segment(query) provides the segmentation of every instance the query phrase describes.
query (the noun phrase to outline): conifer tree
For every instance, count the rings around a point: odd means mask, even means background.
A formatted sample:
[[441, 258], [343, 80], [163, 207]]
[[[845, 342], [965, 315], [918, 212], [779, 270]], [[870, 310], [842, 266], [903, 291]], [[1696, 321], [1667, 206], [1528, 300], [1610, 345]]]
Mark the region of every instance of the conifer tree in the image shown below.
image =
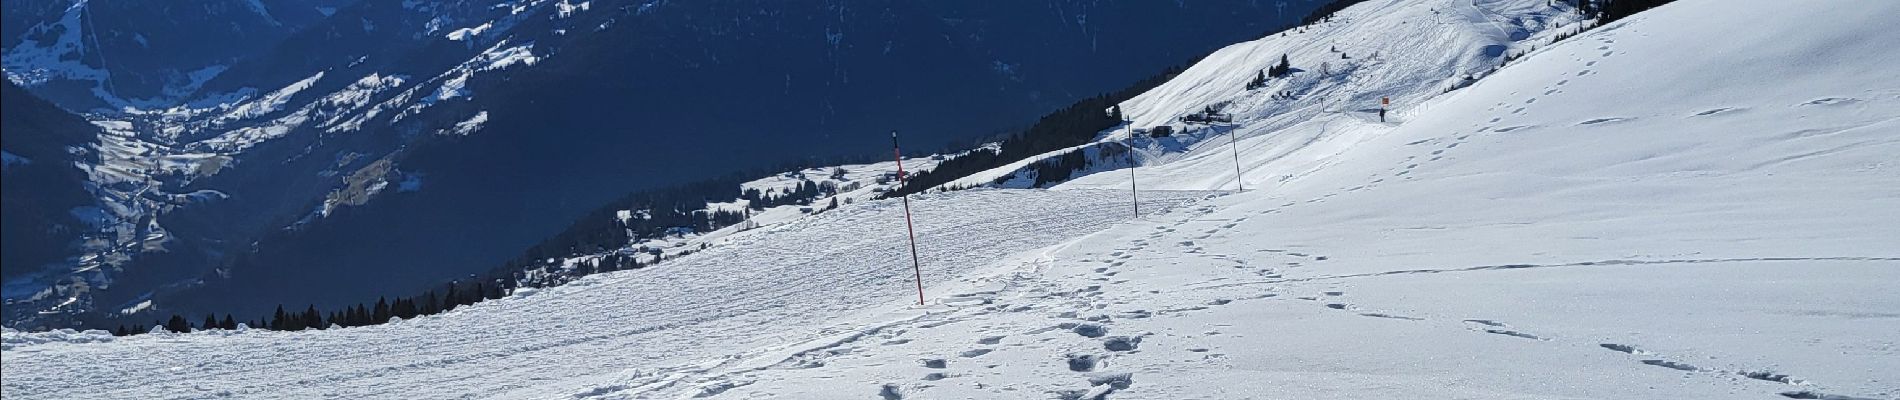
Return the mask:
[[277, 308], [268, 324], [270, 330], [289, 330], [287, 326], [287, 316], [281, 304], [277, 306]]
[[422, 314], [419, 314], [414, 300], [410, 298], [407, 298], [398, 300], [392, 309], [392, 313], [396, 316], [405, 319], [410, 319]]
[[487, 291], [485, 284], [477, 280], [474, 287], [474, 290], [467, 295], [469, 299], [468, 304], [472, 304], [481, 302], [487, 299], [486, 295]]
[[170, 319], [163, 324], [167, 331], [182, 333], [186, 333], [191, 331], [192, 327], [186, 319], [179, 315], [173, 314]]
[[386, 322], [391, 318], [392, 314], [391, 309], [385, 298], [379, 298], [378, 302], [375, 305], [371, 315], [371, 322], [378, 324]]
[[220, 326], [217, 320], [214, 315], [208, 314], [205, 318], [201, 325], [201, 329], [209, 330], [212, 329], [218, 329]]
[[232, 315], [227, 313], [223, 320], [220, 322], [219, 327], [226, 330], [236, 330], [237, 324]]
[[1271, 67], [1268, 72], [1268, 76], [1273, 77], [1283, 77], [1291, 73], [1290, 59], [1287, 54], [1283, 54], [1282, 59], [1280, 63]]
[[443, 297], [443, 303], [442, 312], [452, 311], [455, 307], [459, 305], [460, 296], [455, 283], [448, 284], [446, 293]]
[[305, 310], [303, 317], [303, 321], [306, 328], [311, 329], [324, 329], [322, 316], [319, 311], [315, 309], [313, 303]]
[[441, 312], [441, 307], [437, 299], [437, 295], [432, 290], [424, 294], [421, 306], [419, 311], [423, 314], [428, 315], [432, 315]]

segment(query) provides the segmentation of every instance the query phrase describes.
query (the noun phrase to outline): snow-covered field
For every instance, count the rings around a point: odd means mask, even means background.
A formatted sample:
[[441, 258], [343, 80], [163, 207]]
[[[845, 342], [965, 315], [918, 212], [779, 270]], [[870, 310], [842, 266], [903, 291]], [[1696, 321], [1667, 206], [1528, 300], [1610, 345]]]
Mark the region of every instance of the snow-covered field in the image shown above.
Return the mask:
[[[589, 277], [576, 283], [397, 324], [317, 332], [155, 335], [113, 339], [93, 335], [4, 333], [6, 398], [398, 397], [413, 398], [1069, 398], [1900, 399], [1900, 231], [1900, 74], [1899, 2], [1864, 2], [1815, 8], [1770, 1], [1683, 0], [1551, 46], [1567, 18], [1540, 0], [1371, 1], [1306, 32], [1235, 45], [1123, 107], [1143, 127], [1226, 100], [1238, 125], [1197, 134], [1203, 145], [1152, 148], [1139, 172], [1145, 217], [1131, 218], [1124, 170], [1090, 175], [1049, 190], [976, 190], [915, 197], [930, 305], [916, 307], [897, 202], [870, 201], [728, 237], [709, 250], [650, 268]], [[1334, 78], [1296, 75], [1255, 93], [1242, 89], [1245, 79], [1287, 50], [1305, 72], [1334, 46], [1365, 56]], [[1442, 94], [1446, 78], [1484, 65], [1469, 55], [1493, 45], [1535, 52], [1463, 90]], [[1233, 156], [1220, 133], [1237, 131], [1246, 192], [1219, 195], [1194, 190], [1234, 189]], [[1381, 96], [1399, 104], [1391, 124], [1363, 111]], [[1335, 45], [1317, 38], [1392, 38], [1399, 44], [1357, 39]], [[1295, 101], [1268, 98], [1282, 89], [1307, 93]]]
[[[640, 397], [679, 392], [698, 393], [725, 383], [709, 373], [760, 363], [771, 366], [815, 341], [865, 328], [860, 323], [914, 320], [915, 285], [898, 201], [869, 202], [728, 239], [726, 244], [652, 268], [591, 276], [574, 283], [395, 324], [329, 331], [143, 335], [116, 339], [87, 335], [6, 333], [4, 390], [8, 398], [384, 397], [396, 392], [407, 398], [492, 397], [536, 398], [619, 393]], [[928, 295], [934, 303], [959, 301], [944, 296], [970, 291], [971, 283], [1013, 255], [1097, 231], [1131, 218], [1132, 210], [1119, 191], [984, 191], [912, 198]], [[1153, 193], [1144, 211], [1157, 212], [1214, 195], [1206, 192]]]

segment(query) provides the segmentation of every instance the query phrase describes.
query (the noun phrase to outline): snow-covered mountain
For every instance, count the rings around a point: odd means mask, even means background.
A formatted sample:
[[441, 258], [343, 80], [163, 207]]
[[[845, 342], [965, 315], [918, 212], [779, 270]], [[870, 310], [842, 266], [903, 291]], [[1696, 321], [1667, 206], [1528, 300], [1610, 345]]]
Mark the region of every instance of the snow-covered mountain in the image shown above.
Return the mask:
[[[295, 332], [244, 330], [114, 337], [101, 332], [0, 333], [7, 364], [0, 388], [24, 398], [212, 397], [279, 398], [364, 396], [544, 398], [1487, 398], [1900, 399], [1893, 332], [1900, 332], [1900, 252], [1900, 179], [1894, 157], [1900, 147], [1900, 74], [1883, 67], [1900, 60], [1899, 3], [1855, 3], [1855, 7], [1807, 7], [1772, 1], [1683, 0], [1586, 31], [1569, 6], [1536, 0], [1367, 0], [1310, 26], [1226, 47], [1118, 108], [1133, 123], [1098, 133], [1069, 177], [1044, 189], [939, 190], [912, 197], [927, 305], [916, 305], [901, 200], [861, 198], [815, 215], [779, 210], [757, 226], [696, 238], [706, 249], [639, 270], [604, 273], [439, 314], [374, 326]], [[1060, 150], [969, 176], [951, 185], [1021, 186], [1037, 161], [1070, 156]], [[1181, 120], [1212, 107], [1232, 121], [1209, 127]], [[1285, 54], [1294, 72], [1249, 85]], [[1136, 163], [1100, 156], [1130, 142]], [[1129, 185], [1141, 188], [1139, 215], [1129, 204]], [[771, 188], [789, 183], [771, 178], [746, 184]], [[853, 168], [860, 177], [885, 170], [874, 165]], [[1393, 104], [1381, 123], [1381, 98]]]
[[7, 80], [31, 87], [40, 95], [77, 110], [130, 107], [160, 107], [189, 98], [199, 87], [248, 57], [261, 52], [303, 28], [311, 26], [354, 0], [224, 0], [173, 2], [62, 0], [8, 0], [0, 3], [5, 12], [0, 44], [6, 47], [0, 58]]
[[6, 267], [39, 271], [34, 280], [10, 280], [5, 321], [16, 326], [63, 326], [100, 315], [142, 310], [252, 312], [280, 303], [333, 304], [398, 294], [494, 267], [593, 208], [634, 190], [708, 178], [809, 158], [881, 153], [881, 132], [903, 128], [918, 147], [936, 148], [1006, 130], [1060, 105], [1190, 60], [1216, 47], [1288, 25], [1323, 2], [1108, 3], [1067, 0], [994, 3], [851, 1], [817, 3], [480, 0], [377, 2], [319, 1], [171, 3], [9, 0], [6, 70], [10, 79], [103, 127], [98, 164], [85, 169], [117, 232], [142, 232], [123, 246], [74, 249], [67, 262]]

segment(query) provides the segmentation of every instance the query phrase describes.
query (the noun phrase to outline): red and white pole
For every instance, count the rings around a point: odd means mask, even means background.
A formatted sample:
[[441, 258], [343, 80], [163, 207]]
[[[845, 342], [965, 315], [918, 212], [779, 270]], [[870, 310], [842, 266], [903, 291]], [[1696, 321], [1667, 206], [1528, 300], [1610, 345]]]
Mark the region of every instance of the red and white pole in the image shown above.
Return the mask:
[[[901, 195], [907, 229], [910, 242], [910, 249], [913, 260], [919, 306], [925, 303], [921, 274], [921, 266], [918, 255], [914, 228], [907, 195]], [[892, 130], [891, 136], [897, 169], [899, 189], [907, 177], [903, 169], [901, 151], [898, 145], [897, 132]]]

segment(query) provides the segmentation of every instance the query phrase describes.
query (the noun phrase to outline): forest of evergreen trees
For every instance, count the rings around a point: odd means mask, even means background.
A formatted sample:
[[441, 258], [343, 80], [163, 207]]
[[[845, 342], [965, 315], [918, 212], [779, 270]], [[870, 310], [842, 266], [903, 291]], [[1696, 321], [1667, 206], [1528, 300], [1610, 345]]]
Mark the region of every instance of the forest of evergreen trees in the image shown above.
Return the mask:
[[1669, 3], [1675, 0], [1578, 0], [1577, 7], [1579, 12], [1587, 16], [1594, 16], [1599, 25], [1611, 22]]
[[379, 299], [373, 304], [359, 304], [334, 310], [320, 310], [313, 305], [301, 311], [288, 311], [279, 304], [273, 314], [241, 321], [227, 313], [221, 319], [214, 315], [206, 315], [202, 321], [195, 324], [185, 316], [176, 314], [151, 324], [121, 323], [113, 333], [120, 336], [148, 333], [156, 326], [170, 332], [189, 332], [197, 330], [235, 330], [241, 324], [251, 329], [293, 331], [374, 325], [388, 322], [393, 318], [407, 319], [449, 311], [458, 307], [501, 298], [512, 292], [516, 286], [512, 279], [496, 278], [447, 283], [440, 294], [434, 290], [412, 297], [398, 298], [392, 301], [386, 298]]
[[[1003, 140], [998, 150], [980, 149], [946, 160], [931, 170], [912, 174], [902, 185], [884, 194], [885, 198], [914, 194], [972, 174], [1059, 149], [1077, 146], [1093, 141], [1098, 133], [1121, 124], [1123, 119], [1117, 104], [1165, 82], [1184, 70], [1186, 65], [1168, 68], [1160, 74], [1144, 79], [1129, 87], [1118, 91], [1087, 98], [1040, 118], [1034, 125]], [[1086, 160], [1076, 159], [1055, 162], [1047, 166], [1052, 171], [1064, 166], [1073, 167], [1068, 161], [1080, 163]]]
[[[618, 251], [607, 254], [597, 261], [572, 270], [548, 261], [589, 254], [599, 254], [621, 249], [631, 243], [689, 233], [704, 233], [741, 223], [749, 219], [751, 212], [784, 205], [810, 205], [818, 198], [835, 195], [840, 189], [836, 181], [844, 178], [841, 170], [834, 170], [832, 174], [815, 181], [799, 172], [788, 173], [801, 181], [796, 187], [780, 191], [741, 190], [741, 184], [773, 173], [758, 171], [660, 189], [637, 191], [590, 212], [559, 233], [527, 249], [522, 255], [494, 270], [493, 275], [511, 275], [521, 286], [540, 287], [559, 285], [579, 277], [596, 273], [641, 268], [659, 260], [642, 261], [638, 255]], [[824, 165], [858, 164], [880, 161], [869, 156], [808, 161], [786, 165], [774, 171], [799, 171]], [[749, 206], [743, 210], [712, 209], [711, 204], [735, 202], [746, 200]], [[633, 218], [621, 219], [619, 213], [632, 210]]]

